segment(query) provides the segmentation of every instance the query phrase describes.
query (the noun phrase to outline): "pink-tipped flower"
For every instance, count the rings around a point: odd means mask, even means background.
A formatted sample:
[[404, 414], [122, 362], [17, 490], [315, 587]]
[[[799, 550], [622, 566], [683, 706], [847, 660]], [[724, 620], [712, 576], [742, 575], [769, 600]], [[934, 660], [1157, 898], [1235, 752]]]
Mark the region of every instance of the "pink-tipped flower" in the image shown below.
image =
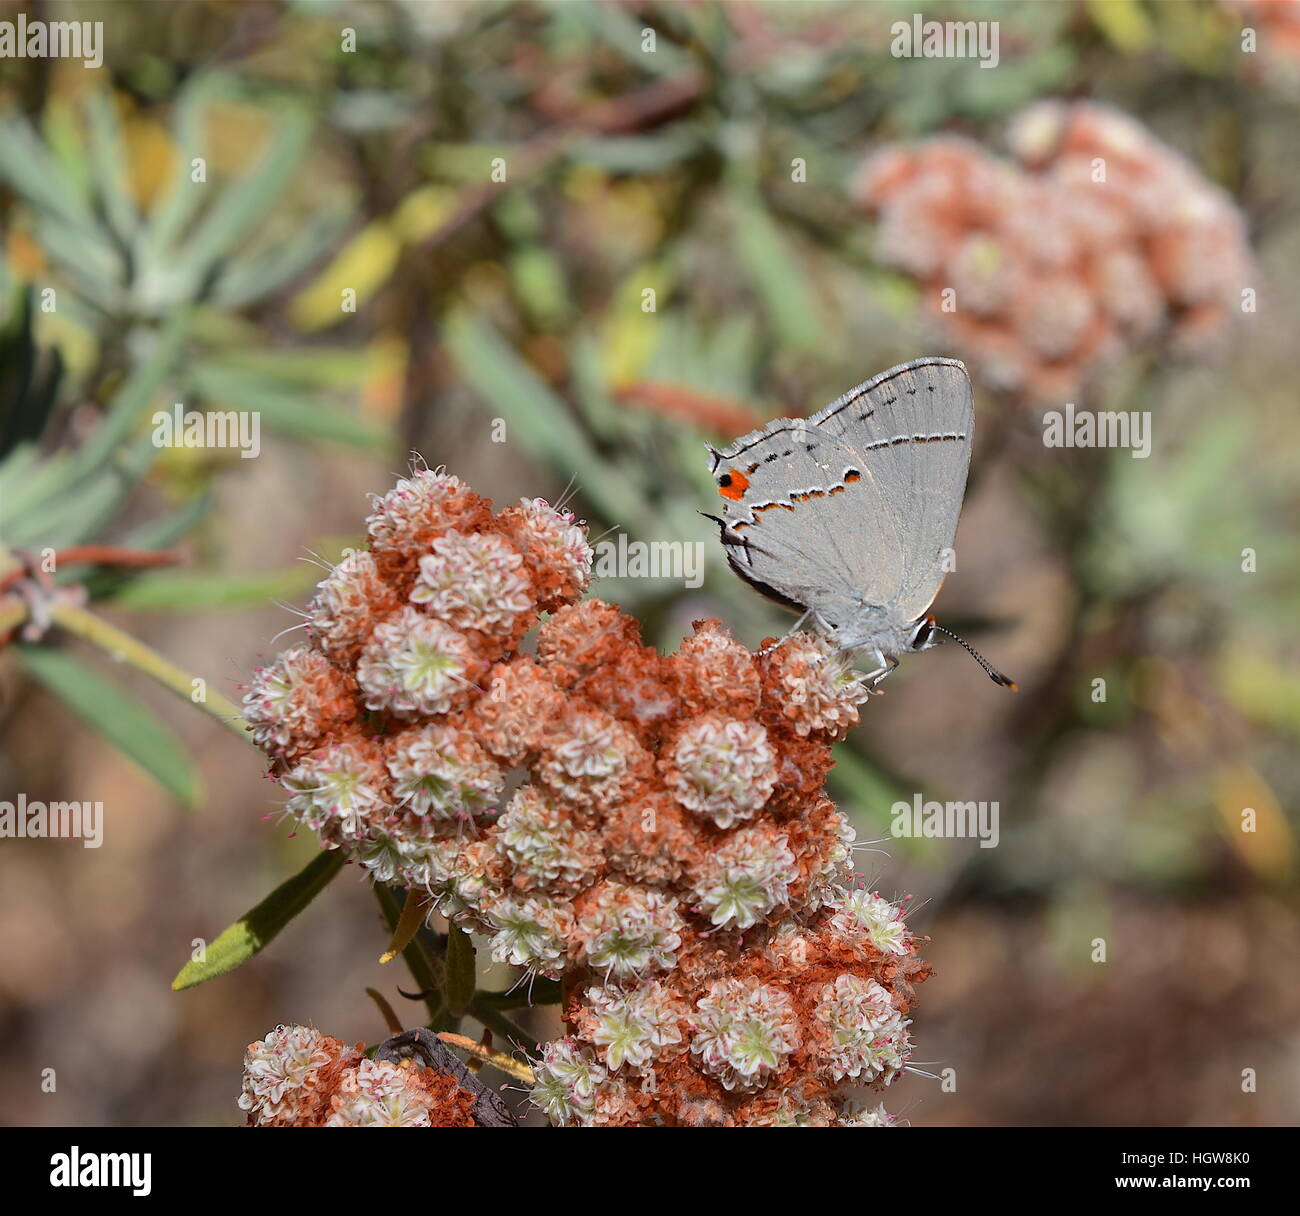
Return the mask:
[[292, 757], [349, 724], [356, 714], [345, 678], [317, 651], [304, 647], [295, 647], [282, 653], [273, 664], [256, 669], [254, 678], [243, 699], [245, 720], [251, 725], [255, 743], [269, 754]]
[[869, 697], [869, 688], [846, 656], [838, 652], [828, 640], [812, 634], [798, 634], [766, 658], [771, 678], [785, 695], [777, 703], [783, 719], [790, 723], [799, 735], [832, 734], [841, 739], [859, 720], [858, 706]]
[[791, 886], [799, 877], [795, 860], [786, 836], [769, 825], [763, 824], [739, 830], [731, 835], [722, 846], [708, 855], [693, 889], [713, 925], [744, 930], [764, 919], [775, 909], [788, 902]]
[[480, 664], [467, 637], [439, 620], [429, 618], [408, 606], [377, 625], [358, 662], [357, 680], [365, 696], [365, 708], [384, 711], [406, 718], [447, 713], [455, 704], [464, 702]]
[[770, 797], [777, 780], [775, 757], [764, 727], [758, 722], [729, 719], [716, 715], [709, 715], [690, 724], [678, 737], [665, 767], [665, 779], [680, 803], [690, 810], [713, 821], [720, 828], [729, 828], [739, 820], [752, 818]]
[[387, 765], [393, 792], [400, 807], [416, 815], [457, 823], [484, 813], [494, 807], [504, 788], [505, 779], [502, 770], [468, 733], [448, 724], [431, 724], [411, 728], [389, 738], [386, 743]]
[[346, 556], [318, 586], [317, 594], [308, 607], [308, 635], [330, 656], [344, 660], [354, 659], [358, 650], [368, 639], [376, 620], [393, 613], [399, 605], [390, 587], [383, 578], [372, 554], [367, 550], [358, 550]]
[[475, 526], [483, 521], [487, 513], [484, 502], [459, 479], [443, 472], [420, 469], [398, 482], [388, 493], [375, 499], [372, 513], [367, 519], [368, 530], [374, 550], [382, 554], [416, 558], [427, 551], [434, 539], [454, 528]]
[[625, 1063], [642, 1070], [658, 1057], [677, 1051], [684, 1043], [683, 1027], [689, 1011], [670, 989], [657, 981], [651, 980], [643, 984], [625, 989], [616, 985], [587, 989], [580, 1018], [585, 1038], [595, 1045], [608, 1069], [614, 1073]]
[[363, 1057], [360, 1043], [354, 1048], [306, 1026], [280, 1026], [263, 1040], [250, 1045], [244, 1060], [243, 1090], [237, 1102], [252, 1126], [333, 1127], [387, 1127], [474, 1126], [477, 1094], [461, 1087], [456, 1077], [408, 1060], [399, 1063]]
[[891, 1078], [905, 1063], [910, 1047], [906, 1031], [907, 1023], [893, 1007], [889, 992], [876, 982], [846, 972], [817, 990], [814, 1017], [821, 1031], [818, 1059], [830, 1079], [859, 1078], [865, 1081]]
[[590, 583], [593, 552], [587, 541], [585, 529], [571, 514], [550, 506], [544, 499], [521, 499], [519, 506], [502, 511], [500, 520], [525, 560], [533, 579], [534, 593], [540, 610], [550, 611], [577, 598], [586, 592]]
[[281, 780], [291, 796], [285, 808], [296, 819], [319, 832], [323, 839], [333, 844], [362, 841], [368, 836], [371, 819], [381, 815], [392, 802], [382, 752], [376, 744], [367, 740], [352, 740], [329, 745], [307, 755]]
[[787, 1059], [799, 1045], [801, 1038], [796, 1010], [788, 994], [777, 986], [761, 984], [753, 980], [729, 979], [714, 982], [698, 1002], [691, 1018], [691, 1052], [699, 1056], [703, 1069], [718, 1078], [727, 1090], [751, 1090], [784, 1069]]
[[606, 882], [595, 887], [578, 908], [575, 934], [584, 960], [593, 971], [619, 979], [640, 977], [673, 967], [674, 953], [681, 943], [682, 922], [676, 898], [656, 892], [616, 882]]
[[281, 1025], [261, 1040], [249, 1045], [244, 1060], [243, 1087], [237, 1106], [247, 1113], [249, 1124], [267, 1126], [303, 1124], [312, 1121], [326, 1104], [338, 1071], [361, 1060], [361, 1054], [339, 1041], [308, 1027]]
[[516, 792], [498, 821], [495, 838], [515, 870], [517, 879], [529, 887], [550, 886], [554, 889], [580, 889], [591, 881], [598, 871], [602, 860], [598, 837], [575, 825], [572, 814], [543, 789], [525, 785]]
[[465, 535], [453, 530], [431, 541], [432, 552], [419, 557], [419, 573], [409, 601], [423, 607], [428, 614], [461, 630], [472, 629], [487, 632], [511, 630], [517, 618], [533, 606], [521, 555], [498, 535], [477, 533]]

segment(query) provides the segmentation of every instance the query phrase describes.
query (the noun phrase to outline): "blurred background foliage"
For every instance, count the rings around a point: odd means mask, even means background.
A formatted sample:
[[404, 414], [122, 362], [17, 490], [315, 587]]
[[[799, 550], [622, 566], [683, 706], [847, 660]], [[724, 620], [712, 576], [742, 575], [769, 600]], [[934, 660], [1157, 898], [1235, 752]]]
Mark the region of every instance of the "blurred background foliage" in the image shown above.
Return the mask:
[[[839, 753], [831, 787], [866, 839], [885, 837], [896, 798], [998, 800], [1002, 843], [889, 840], [867, 873], [887, 896], [913, 891], [938, 972], [917, 1008], [919, 1054], [958, 1073], [956, 1094], [909, 1076], [890, 1106], [917, 1123], [1272, 1123], [1300, 1117], [1300, 932], [1294, 886], [1299, 717], [1296, 362], [1300, 69], [1293, 5], [1115, 1], [925, 5], [925, 18], [999, 20], [1001, 64], [891, 58], [889, 27], [912, 3], [440, 3], [429, 0], [30, 3], [0, 13], [105, 21], [104, 68], [50, 60], [0, 60], [0, 598], [3, 797], [103, 799], [106, 844], [6, 840], [0, 848], [0, 1115], [13, 1122], [234, 1122], [240, 1052], [278, 1021], [310, 1021], [346, 1039], [383, 1037], [367, 984], [408, 1010], [375, 960], [387, 934], [361, 884], [341, 881], [253, 965], [182, 997], [167, 990], [194, 937], [208, 938], [312, 856], [313, 841], [286, 838], [250, 750], [116, 656], [135, 637], [231, 699], [261, 653], [321, 575], [304, 554], [331, 560], [360, 539], [366, 503], [417, 452], [502, 501], [572, 492], [593, 533], [705, 544], [705, 584], [600, 579], [592, 590], [637, 614], [650, 641], [670, 650], [696, 619], [719, 615], [750, 645], [787, 626], [730, 574], [706, 519], [713, 491], [702, 449], [781, 413], [808, 413], [877, 370], [937, 349], [911, 281], [879, 264], [849, 182], [868, 151], [945, 130], [994, 144], [1006, 119], [1038, 97], [1096, 97], [1134, 116], [1233, 195], [1260, 264], [1260, 305], [1218, 360], [1196, 362], [1147, 348], [1114, 366], [1087, 405], [1152, 412], [1154, 455], [1044, 448], [1040, 415], [975, 385], [980, 427], [956, 573], [939, 607], [1025, 689], [1004, 697], [953, 647], [904, 664]], [[262, 453], [153, 446], [149, 419], [172, 404], [261, 414]], [[51, 580], [27, 580], [23, 554], [60, 553]], [[56, 612], [48, 629], [18, 588], [28, 582]], [[1240, 52], [1243, 24], [1270, 32], [1255, 56]], [[539, 1039], [554, 1032], [554, 1010], [537, 1009], [526, 1024]], [[60, 1069], [57, 1094], [39, 1092], [40, 1067]]]

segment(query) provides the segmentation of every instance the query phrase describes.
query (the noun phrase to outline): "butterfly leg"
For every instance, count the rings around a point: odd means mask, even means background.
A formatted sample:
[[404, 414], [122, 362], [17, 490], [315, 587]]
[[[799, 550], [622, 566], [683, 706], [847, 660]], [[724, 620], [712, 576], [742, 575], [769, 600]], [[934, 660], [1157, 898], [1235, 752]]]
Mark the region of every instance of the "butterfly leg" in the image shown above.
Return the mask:
[[878, 686], [899, 664], [899, 660], [895, 657], [886, 658], [878, 647], [874, 652], [878, 665], [874, 670], [866, 674], [862, 678], [868, 684], [870, 691], [876, 692]]
[[777, 641], [763, 648], [757, 652], [757, 656], [763, 656], [780, 647], [796, 633], [813, 613], [811, 609], [804, 611], [792, 627]]

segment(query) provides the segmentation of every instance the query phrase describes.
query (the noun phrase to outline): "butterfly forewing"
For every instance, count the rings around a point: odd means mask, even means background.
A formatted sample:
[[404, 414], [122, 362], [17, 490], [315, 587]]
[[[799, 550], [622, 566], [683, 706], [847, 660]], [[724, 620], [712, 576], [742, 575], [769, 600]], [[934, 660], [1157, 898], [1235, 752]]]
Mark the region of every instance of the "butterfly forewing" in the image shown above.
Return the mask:
[[[952, 359], [926, 358], [892, 368], [841, 397], [812, 419], [815, 426], [840, 438], [871, 469], [888, 511], [895, 518], [908, 569], [890, 603], [898, 621], [910, 621], [925, 612], [937, 592], [948, 567], [944, 557], [952, 547], [964, 494], [974, 430], [974, 411], [970, 381], [963, 364]], [[872, 558], [864, 553], [859, 559], [864, 569], [872, 569]]]
[[893, 368], [849, 392], [809, 420], [779, 419], [713, 454], [713, 475], [723, 502], [723, 536], [733, 568], [759, 589], [795, 606], [814, 609], [827, 624], [841, 625], [871, 606], [881, 606], [896, 621], [913, 620], [927, 609], [944, 577], [944, 554], [952, 545], [965, 486], [974, 422], [970, 383], [961, 362], [929, 357]]

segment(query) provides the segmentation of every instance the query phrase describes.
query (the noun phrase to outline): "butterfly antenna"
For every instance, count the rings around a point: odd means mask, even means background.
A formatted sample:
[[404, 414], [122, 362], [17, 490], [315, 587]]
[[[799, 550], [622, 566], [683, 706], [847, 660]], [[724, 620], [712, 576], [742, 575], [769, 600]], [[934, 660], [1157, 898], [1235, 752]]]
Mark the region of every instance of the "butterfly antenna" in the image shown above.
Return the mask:
[[951, 631], [935, 623], [932, 628], [952, 639], [964, 648], [979, 664], [992, 681], [1013, 691], [1019, 691], [1019, 687], [1015, 682], [992, 666], [986, 659], [962, 638]]

